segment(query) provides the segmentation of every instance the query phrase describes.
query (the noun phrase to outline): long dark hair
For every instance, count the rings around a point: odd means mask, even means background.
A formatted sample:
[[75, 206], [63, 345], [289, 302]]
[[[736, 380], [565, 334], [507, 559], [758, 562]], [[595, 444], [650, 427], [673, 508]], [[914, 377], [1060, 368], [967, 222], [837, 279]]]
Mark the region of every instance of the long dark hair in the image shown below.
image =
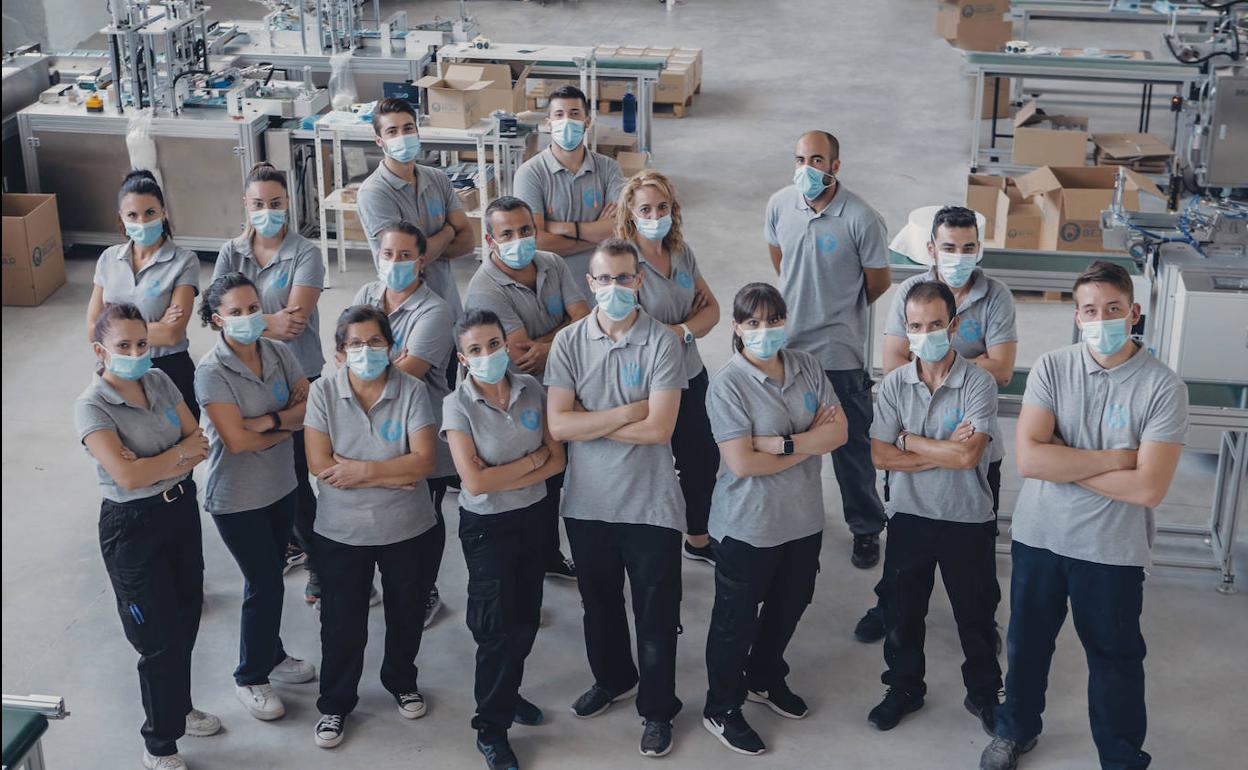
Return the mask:
[[[753, 317], [760, 308], [765, 308], [769, 315], [776, 315], [787, 319], [787, 306], [779, 290], [767, 283], [755, 282], [746, 285], [739, 290], [734, 298], [732, 316], [734, 323], [739, 324]], [[732, 343], [735, 350], [741, 352], [744, 346], [740, 336], [734, 331], [732, 335]]]
[[[119, 190], [117, 198], [118, 209], [120, 209], [122, 201], [127, 194], [151, 195], [156, 198], [165, 212], [165, 216], [163, 220], [163, 236], [172, 237], [173, 233], [168, 216], [168, 210], [162, 190], [153, 173], [145, 169], [133, 169], [125, 176]], [[121, 232], [125, 233], [124, 220], [121, 226]]]
[[256, 291], [255, 284], [248, 278], [240, 272], [232, 272], [223, 274], [214, 280], [204, 292], [199, 307], [199, 313], [202, 325], [215, 329], [219, 328], [212, 321], [212, 315], [217, 312], [224, 295], [235, 288], [247, 286]]

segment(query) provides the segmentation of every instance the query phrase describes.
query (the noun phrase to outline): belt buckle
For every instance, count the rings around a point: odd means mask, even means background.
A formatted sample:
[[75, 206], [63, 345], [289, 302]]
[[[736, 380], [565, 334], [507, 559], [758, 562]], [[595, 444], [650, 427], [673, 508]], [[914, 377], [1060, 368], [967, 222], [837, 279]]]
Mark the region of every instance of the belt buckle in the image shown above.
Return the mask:
[[[183, 493], [182, 483], [180, 481], [176, 486], [161, 493], [162, 500], [167, 504], [175, 501], [181, 497]], [[169, 497], [172, 492], [178, 493], [173, 497]]]

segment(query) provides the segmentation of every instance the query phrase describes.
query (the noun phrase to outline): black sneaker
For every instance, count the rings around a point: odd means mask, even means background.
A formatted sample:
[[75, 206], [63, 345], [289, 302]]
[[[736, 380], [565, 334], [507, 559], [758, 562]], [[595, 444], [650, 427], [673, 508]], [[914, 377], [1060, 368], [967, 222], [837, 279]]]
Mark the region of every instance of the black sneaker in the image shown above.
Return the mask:
[[487, 770], [519, 770], [519, 763], [509, 743], [506, 732], [481, 730], [477, 734], [476, 747], [485, 758]]
[[443, 605], [440, 599], [440, 594], [435, 584], [431, 589], [426, 599], [424, 610], [423, 628], [427, 628], [432, 624]]
[[979, 770], [1015, 770], [1018, 765], [1018, 758], [1033, 749], [1037, 742], [1036, 737], [1022, 744], [1005, 738], [994, 737], [982, 753], [979, 765]]
[[333, 748], [342, 743], [344, 736], [345, 715], [322, 715], [316, 724], [314, 730], [314, 741], [317, 746], [323, 748]]
[[765, 752], [765, 745], [758, 734], [750, 727], [739, 709], [734, 709], [722, 715], [714, 717], [703, 716], [703, 726], [720, 740], [726, 747], [735, 752], [748, 755], [758, 755]]
[[517, 723], [526, 726], [534, 726], [542, 724], [544, 720], [544, 714], [539, 707], [518, 695], [515, 709], [514, 720]]
[[555, 578], [572, 581], [577, 579], [576, 571], [574, 562], [570, 559], [564, 557], [561, 553], [557, 553], [557, 558], [553, 558], [548, 564], [545, 571], [545, 576]]
[[663, 757], [672, 750], [672, 726], [671, 721], [645, 720], [639, 748], [641, 755], [648, 757]]
[[683, 543], [682, 556], [687, 559], [697, 561], [702, 561], [714, 566], [716, 562], [712, 543], [708, 542], [706, 546], [698, 547], [694, 546], [687, 540]]
[[282, 573], [283, 575], [287, 574], [294, 569], [305, 564], [307, 560], [307, 555], [299, 544], [292, 540], [287, 546], [285, 556], [285, 561]]
[[777, 714], [790, 719], [803, 719], [808, 713], [808, 707], [804, 700], [792, 692], [785, 683], [781, 682], [767, 690], [747, 690], [747, 699], [752, 702], [764, 704]]
[[883, 609], [877, 605], [866, 612], [856, 625], [853, 632], [855, 639], [863, 643], [873, 643], [881, 641], [886, 636], [886, 629]]
[[862, 569], [867, 569], [875, 566], [879, 562], [880, 551], [878, 534], [866, 534], [862, 535], [854, 535], [851, 559], [853, 566]]
[[895, 688], [889, 688], [882, 702], [870, 711], [868, 715], [868, 722], [880, 730], [884, 732], [895, 727], [905, 715], [919, 710], [924, 704], [923, 696], [911, 694]]
[[637, 685], [624, 692], [614, 695], [595, 684], [574, 702], [572, 712], [579, 718], [589, 718], [597, 716], [607, 710], [613, 702], [630, 698], [635, 696], [637, 692]]
[[990, 737], [994, 737], [995, 715], [995, 709], [1000, 703], [997, 692], [994, 691], [967, 695], [963, 704], [967, 711], [978, 718], [984, 730]]
[[305, 586], [304, 595], [305, 601], [309, 604], [315, 604], [320, 599], [321, 593], [321, 589], [318, 576], [314, 571], [307, 570], [307, 581]]

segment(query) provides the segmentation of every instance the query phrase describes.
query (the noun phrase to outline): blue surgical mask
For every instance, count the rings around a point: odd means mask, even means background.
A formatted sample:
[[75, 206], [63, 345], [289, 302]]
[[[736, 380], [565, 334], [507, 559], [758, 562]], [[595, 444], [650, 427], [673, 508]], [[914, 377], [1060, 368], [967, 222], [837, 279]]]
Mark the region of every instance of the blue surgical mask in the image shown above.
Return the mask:
[[670, 230], [672, 223], [672, 219], [670, 215], [665, 215], [658, 219], [646, 219], [636, 218], [634, 222], [639, 233], [648, 240], [661, 240], [666, 237]]
[[940, 329], [925, 333], [907, 333], [911, 352], [922, 360], [931, 363], [942, 360], [950, 349], [950, 342], [948, 329]]
[[521, 269], [533, 262], [536, 252], [536, 244], [534, 235], [515, 239], [511, 241], [497, 244], [499, 257], [504, 264], [513, 269]]
[[966, 285], [978, 263], [979, 253], [965, 254], [953, 252], [939, 252], [937, 259], [939, 272], [944, 281], [951, 287], [960, 288]]
[[164, 223], [162, 219], [155, 219], [144, 223], [125, 222], [124, 225], [127, 236], [137, 244], [144, 247], [153, 245], [159, 241], [164, 232]]
[[384, 140], [384, 150], [387, 156], [399, 163], [407, 163], [416, 159], [420, 153], [421, 147], [420, 137], [416, 134], [405, 134]]
[[258, 312], [249, 315], [239, 316], [228, 316], [222, 317], [224, 334], [242, 344], [251, 344], [257, 341], [265, 329], [265, 321], [262, 313]]
[[744, 348], [761, 360], [768, 360], [774, 357], [783, 347], [787, 340], [787, 333], [785, 325], [767, 328], [744, 330], [740, 334]]
[[825, 183], [824, 178], [830, 175], [825, 172], [804, 164], [796, 169], [793, 176], [793, 182], [797, 189], [806, 199], [811, 200], [816, 198], [829, 187], [831, 183]]
[[570, 119], [559, 119], [550, 121], [552, 141], [566, 151], [571, 151], [581, 144], [585, 131], [585, 125], [583, 121]]
[[416, 269], [417, 263], [413, 261], [399, 261], [379, 260], [378, 276], [391, 291], [400, 292], [409, 287], [417, 279]]
[[347, 350], [346, 360], [349, 368], [358, 378], [367, 381], [375, 380], [383, 373], [390, 362], [389, 350], [385, 348], [375, 348], [367, 346]]
[[152, 368], [151, 354], [150, 349], [137, 356], [128, 356], [109, 351], [106, 366], [107, 371], [122, 379], [131, 381], [139, 379]]
[[497, 383], [505, 376], [510, 360], [506, 348], [500, 348], [493, 353], [486, 355], [466, 358], [469, 372], [474, 379], [489, 384]]
[[266, 238], [271, 238], [277, 235], [282, 229], [286, 222], [287, 211], [283, 209], [262, 209], [248, 212], [249, 221], [258, 233]]
[[1089, 349], [1104, 356], [1110, 356], [1121, 350], [1128, 340], [1129, 332], [1127, 324], [1128, 319], [1124, 317], [1119, 319], [1112, 319], [1097, 321], [1082, 321], [1081, 326], [1081, 338], [1088, 345]]
[[636, 291], [627, 287], [612, 284], [595, 290], [595, 298], [598, 307], [612, 321], [622, 321], [637, 307]]

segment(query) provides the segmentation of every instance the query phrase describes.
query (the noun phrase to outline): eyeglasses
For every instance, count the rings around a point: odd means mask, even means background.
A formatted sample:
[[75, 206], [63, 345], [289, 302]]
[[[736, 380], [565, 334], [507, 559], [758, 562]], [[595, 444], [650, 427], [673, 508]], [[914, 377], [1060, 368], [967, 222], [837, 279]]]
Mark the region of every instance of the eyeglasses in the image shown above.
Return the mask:
[[623, 273], [616, 275], [604, 274], [590, 277], [597, 285], [605, 287], [613, 283], [626, 286], [634, 284], [638, 274], [632, 273]]
[[348, 351], [358, 351], [367, 347], [376, 350], [384, 350], [389, 348], [388, 343], [383, 338], [375, 337], [365, 341], [355, 341], [347, 343], [344, 348]]

